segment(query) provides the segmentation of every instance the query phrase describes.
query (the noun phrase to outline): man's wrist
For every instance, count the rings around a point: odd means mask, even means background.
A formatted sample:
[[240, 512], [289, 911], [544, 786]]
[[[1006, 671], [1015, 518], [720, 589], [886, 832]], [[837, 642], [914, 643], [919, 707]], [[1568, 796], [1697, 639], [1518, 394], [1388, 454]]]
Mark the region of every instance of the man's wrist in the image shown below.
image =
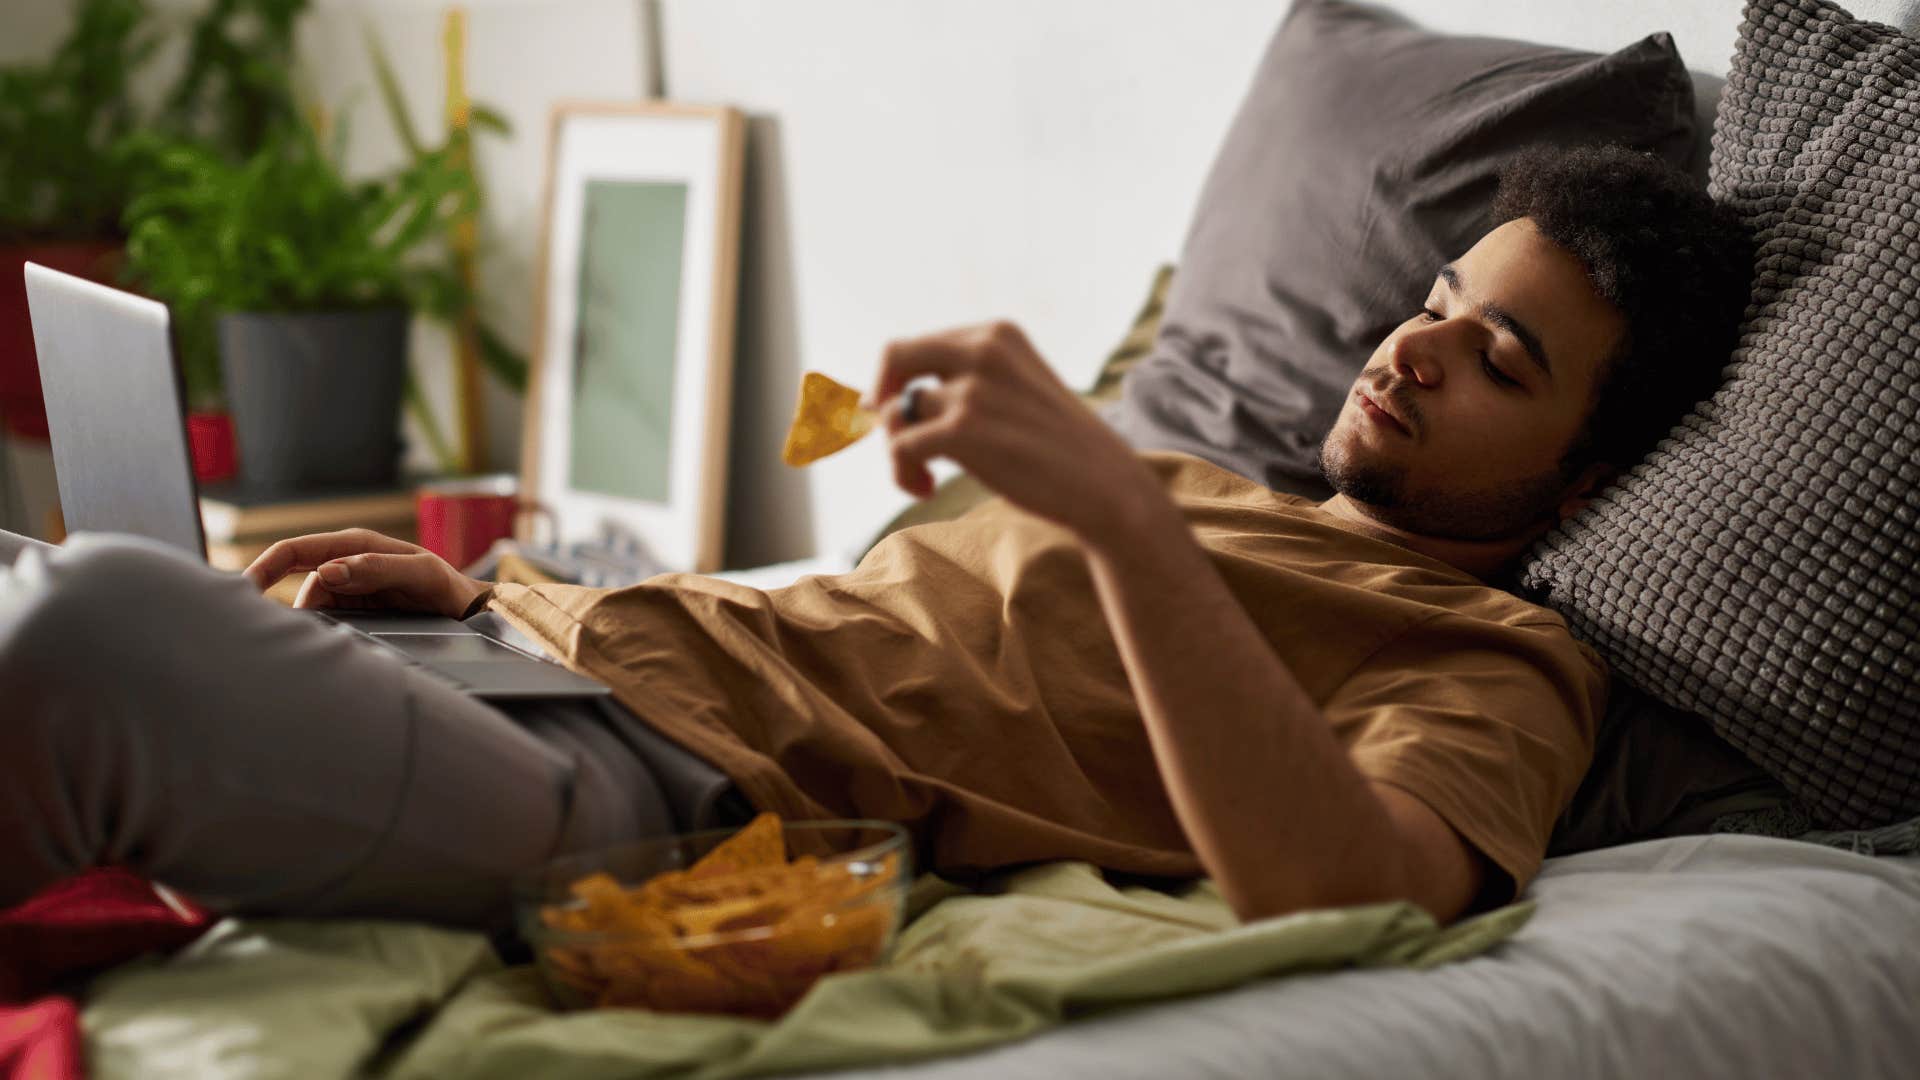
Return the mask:
[[495, 587], [490, 583], [474, 581], [482, 587], [458, 617], [463, 621], [479, 614], [486, 609]]

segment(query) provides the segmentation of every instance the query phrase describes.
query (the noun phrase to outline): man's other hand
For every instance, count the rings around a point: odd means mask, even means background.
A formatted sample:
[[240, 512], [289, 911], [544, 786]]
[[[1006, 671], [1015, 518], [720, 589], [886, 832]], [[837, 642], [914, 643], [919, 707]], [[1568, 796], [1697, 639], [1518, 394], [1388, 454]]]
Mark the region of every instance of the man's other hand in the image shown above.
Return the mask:
[[255, 587], [264, 592], [290, 573], [308, 573], [293, 606], [301, 608], [377, 609], [430, 612], [458, 618], [487, 587], [486, 583], [467, 577], [438, 556], [417, 545], [360, 528], [283, 539], [270, 546], [242, 572]]

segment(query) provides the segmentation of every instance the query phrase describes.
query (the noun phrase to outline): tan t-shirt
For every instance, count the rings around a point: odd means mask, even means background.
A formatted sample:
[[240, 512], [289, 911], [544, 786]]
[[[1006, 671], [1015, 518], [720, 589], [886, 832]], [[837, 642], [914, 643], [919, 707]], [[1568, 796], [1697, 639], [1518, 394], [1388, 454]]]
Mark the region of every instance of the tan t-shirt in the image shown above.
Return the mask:
[[[911, 825], [925, 866], [959, 872], [1043, 859], [1083, 859], [1118, 871], [1185, 876], [1203, 873], [1171, 808], [1081, 549], [1067, 531], [996, 499], [954, 521], [903, 530], [877, 545], [855, 570], [765, 592], [695, 575], [666, 575], [617, 591], [562, 585], [499, 585], [489, 604], [577, 670], [608, 683], [635, 714], [728, 774], [756, 806], [793, 818], [863, 816]], [[1230, 588], [1318, 706], [1361, 772], [1419, 796], [1523, 889], [1539, 867], [1553, 825], [1589, 765], [1607, 683], [1604, 663], [1551, 612], [1484, 584], [1450, 565], [1347, 529], [1308, 500], [1271, 491], [1191, 456], [1147, 454]]]

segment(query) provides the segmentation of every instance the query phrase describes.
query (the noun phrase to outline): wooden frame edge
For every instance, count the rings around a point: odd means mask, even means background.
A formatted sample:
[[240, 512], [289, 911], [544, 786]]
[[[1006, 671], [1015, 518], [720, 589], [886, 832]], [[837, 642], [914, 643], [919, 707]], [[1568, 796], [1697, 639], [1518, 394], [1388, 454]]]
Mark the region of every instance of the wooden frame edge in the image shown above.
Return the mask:
[[706, 469], [695, 571], [708, 574], [722, 568], [727, 519], [725, 501], [731, 463], [731, 405], [738, 356], [736, 352], [744, 190], [746, 121], [743, 112], [722, 106], [718, 111], [721, 147], [720, 186], [716, 201], [718, 248], [713, 274], [710, 334], [707, 422], [703, 458]]

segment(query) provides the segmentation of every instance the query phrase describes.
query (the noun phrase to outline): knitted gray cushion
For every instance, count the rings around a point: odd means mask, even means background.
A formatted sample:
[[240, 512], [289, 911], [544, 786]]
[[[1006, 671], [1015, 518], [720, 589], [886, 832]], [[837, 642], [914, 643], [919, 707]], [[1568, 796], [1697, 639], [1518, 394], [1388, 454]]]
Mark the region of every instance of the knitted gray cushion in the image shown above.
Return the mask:
[[1712, 140], [1710, 191], [1738, 208], [1758, 234], [1756, 288], [1723, 384], [1601, 499], [1543, 539], [1522, 569], [1520, 583], [1610, 658], [1620, 675], [1671, 705], [1702, 714], [1721, 735], [1779, 778], [1824, 827], [1863, 828], [1920, 813], [1920, 573], [1914, 556], [1920, 509], [1920, 89], [1920, 41], [1817, 0], [1749, 0]]

